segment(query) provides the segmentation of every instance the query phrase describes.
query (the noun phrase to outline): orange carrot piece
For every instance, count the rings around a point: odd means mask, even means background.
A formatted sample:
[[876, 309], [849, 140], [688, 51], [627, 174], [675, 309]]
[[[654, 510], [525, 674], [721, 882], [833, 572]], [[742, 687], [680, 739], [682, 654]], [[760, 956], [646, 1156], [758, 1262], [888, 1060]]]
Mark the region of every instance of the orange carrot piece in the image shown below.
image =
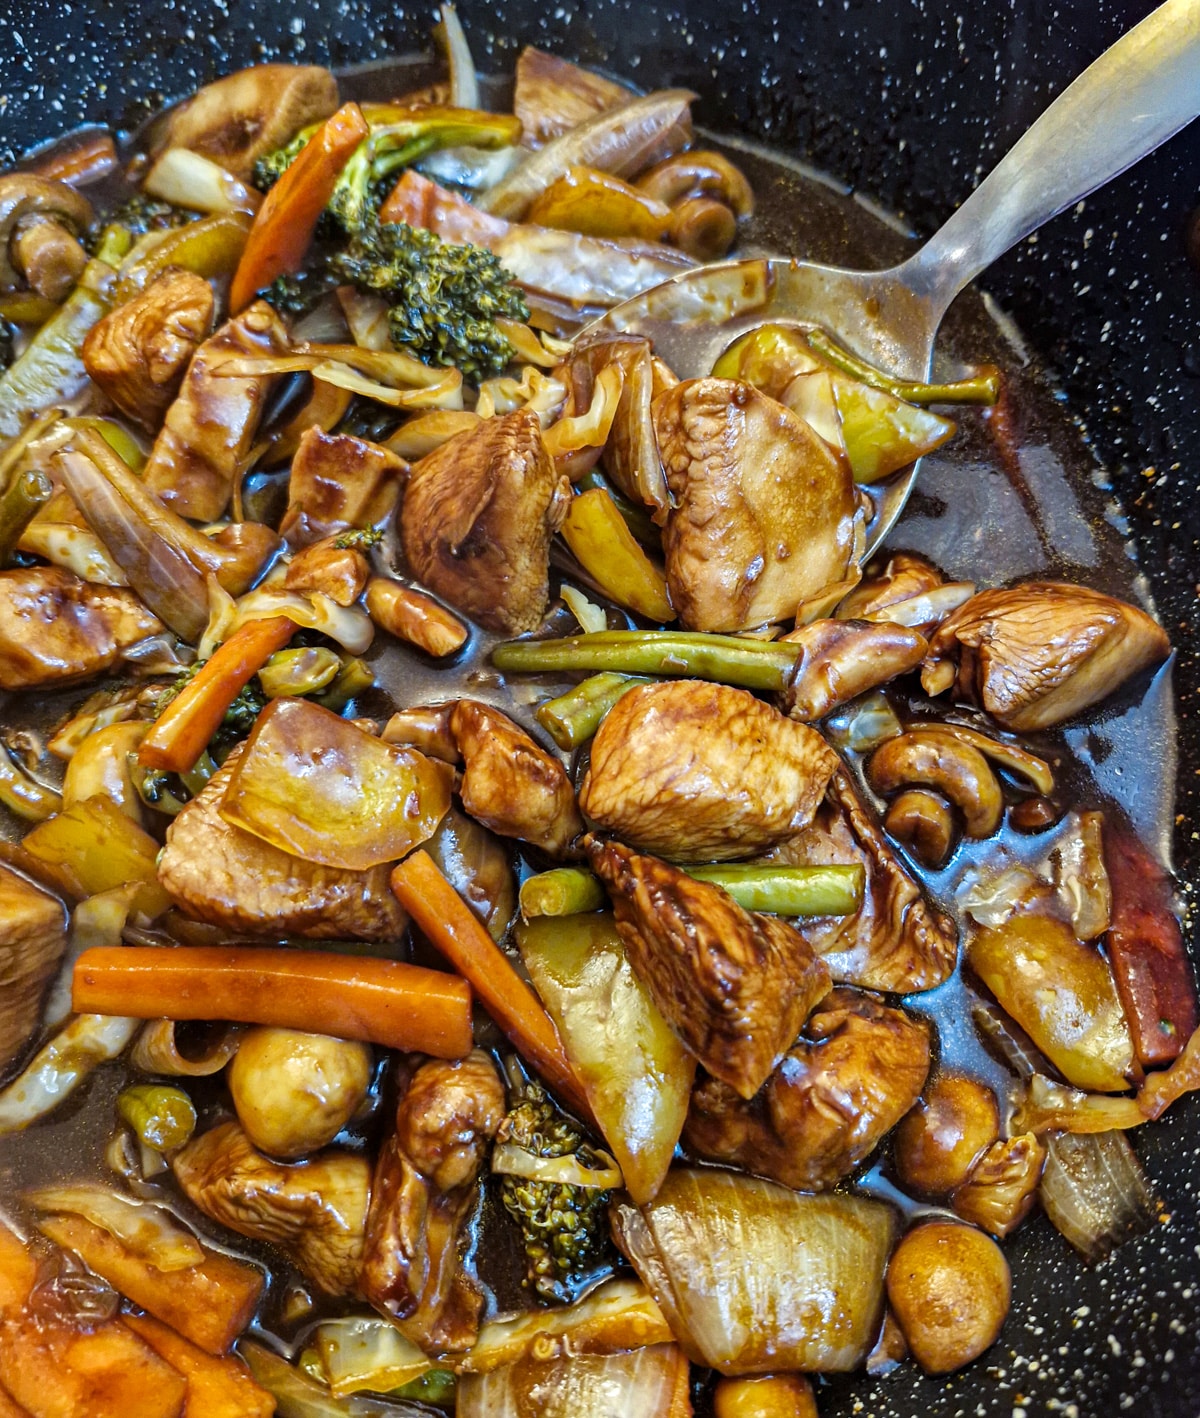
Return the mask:
[[78, 1254], [85, 1264], [138, 1306], [155, 1316], [212, 1355], [223, 1355], [254, 1317], [265, 1280], [258, 1269], [205, 1246], [205, 1260], [197, 1265], [169, 1272], [161, 1271], [127, 1249], [112, 1236], [79, 1216], [59, 1215], [41, 1218], [37, 1228], [55, 1243]]
[[210, 1355], [152, 1316], [126, 1314], [121, 1321], [187, 1379], [187, 1396], [182, 1418], [271, 1418], [276, 1408], [275, 1398], [256, 1382], [246, 1364], [234, 1355], [218, 1358]]
[[31, 1418], [28, 1410], [20, 1406], [4, 1389], [0, 1387], [0, 1418]]
[[298, 271], [312, 239], [318, 219], [332, 195], [337, 179], [355, 149], [369, 135], [369, 127], [357, 104], [350, 101], [325, 121], [266, 195], [253, 224], [230, 289], [230, 313], [237, 314], [280, 275]]
[[11, 1311], [17, 1311], [25, 1304], [36, 1282], [38, 1266], [35, 1259], [19, 1236], [0, 1221], [0, 1317]]
[[483, 1004], [520, 1053], [581, 1118], [591, 1123], [593, 1116], [580, 1081], [566, 1055], [555, 1026], [543, 1006], [425, 850], [417, 850], [394, 869], [389, 880], [394, 893], [429, 940], [469, 982]]
[[98, 947], [85, 951], [75, 964], [72, 1005], [77, 1012], [115, 1013], [139, 1019], [222, 1020], [286, 1027], [446, 1058], [464, 1057], [472, 1047], [470, 987], [453, 974], [385, 959], [287, 948], [233, 947]]
[[293, 622], [284, 617], [271, 617], [246, 621], [218, 649], [166, 707], [144, 739], [137, 754], [142, 767], [185, 773], [195, 765], [236, 697], [272, 654], [285, 647], [297, 628]]

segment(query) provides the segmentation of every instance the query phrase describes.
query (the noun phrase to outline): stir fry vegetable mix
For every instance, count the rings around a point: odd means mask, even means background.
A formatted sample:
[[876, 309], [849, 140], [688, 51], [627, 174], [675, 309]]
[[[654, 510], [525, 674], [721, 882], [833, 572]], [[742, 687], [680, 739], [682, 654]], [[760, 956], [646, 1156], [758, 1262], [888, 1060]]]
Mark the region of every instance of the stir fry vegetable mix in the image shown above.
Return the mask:
[[[911, 1360], [936, 1375], [972, 1362], [1001, 1332], [1011, 1287], [1000, 1240], [1037, 1206], [1092, 1261], [1151, 1223], [1153, 1194], [1124, 1135], [1200, 1084], [1195, 990], [1164, 874], [1113, 813], [1062, 798], [1053, 762], [1015, 737], [1078, 718], [1168, 655], [1166, 635], [1143, 611], [1085, 587], [1052, 582], [979, 589], [902, 553], [862, 565], [865, 485], [888, 477], [955, 435], [946, 407], [995, 401], [1000, 377], [987, 367], [949, 385], [898, 384], [817, 330], [765, 326], [732, 343], [709, 377], [680, 382], [640, 337], [572, 338], [591, 315], [731, 246], [754, 193], [727, 157], [695, 148], [686, 92], [643, 96], [531, 48], [518, 60], [513, 115], [483, 112], [465, 35], [446, 6], [447, 88], [356, 105], [324, 69], [269, 64], [218, 80], [169, 114], [122, 202], [101, 212], [83, 190], [118, 161], [99, 139], [72, 165], [0, 178], [5, 365], [0, 387], [0, 686], [18, 696], [93, 682], [47, 744], [66, 772], [52, 788], [39, 742], [0, 747], [0, 798], [26, 829], [0, 869], [0, 1132], [35, 1125], [106, 1062], [126, 1054], [130, 1076], [110, 1121], [112, 1182], [43, 1187], [21, 1199], [28, 1240], [0, 1224], [0, 1409], [34, 1415], [321, 1414], [590, 1412], [594, 1393], [640, 1416], [690, 1413], [690, 1366], [708, 1367], [717, 1414], [814, 1414], [812, 1375]], [[919, 997], [949, 979], [962, 953], [981, 1039], [1011, 1068], [1011, 1097], [934, 1061], [938, 1039]], [[914, 872], [979, 852], [1004, 824], [1047, 845], [960, 893], [964, 938]], [[446, 695], [372, 719], [376, 647], [394, 643], [445, 668]], [[881, 1155], [897, 1185], [943, 1212], [905, 1231], [891, 1206], [845, 1184]], [[487, 1198], [482, 1243], [519, 1256], [523, 1301], [505, 1316], [480, 1282], [478, 1215]], [[509, 706], [460, 693], [454, 667], [467, 641], [484, 644]], [[231, 1234], [261, 1242], [284, 1278], [263, 1311], [261, 1269], [223, 1249]], [[212, 1224], [198, 1237], [168, 1209], [179, 1192]], [[289, 1357], [240, 1337], [257, 1313]], [[550, 619], [552, 559], [566, 609]]]

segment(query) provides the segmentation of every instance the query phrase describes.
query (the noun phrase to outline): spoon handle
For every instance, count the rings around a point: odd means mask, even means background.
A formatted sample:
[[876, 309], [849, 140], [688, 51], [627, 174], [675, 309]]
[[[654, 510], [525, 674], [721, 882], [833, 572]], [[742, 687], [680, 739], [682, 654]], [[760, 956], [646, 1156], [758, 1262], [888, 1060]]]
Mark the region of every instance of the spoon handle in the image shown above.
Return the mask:
[[924, 298], [933, 329], [956, 294], [1009, 248], [1054, 216], [1125, 171], [1200, 114], [1200, 0], [1167, 0], [1108, 49], [1053, 102], [939, 231], [905, 264], [903, 281]]

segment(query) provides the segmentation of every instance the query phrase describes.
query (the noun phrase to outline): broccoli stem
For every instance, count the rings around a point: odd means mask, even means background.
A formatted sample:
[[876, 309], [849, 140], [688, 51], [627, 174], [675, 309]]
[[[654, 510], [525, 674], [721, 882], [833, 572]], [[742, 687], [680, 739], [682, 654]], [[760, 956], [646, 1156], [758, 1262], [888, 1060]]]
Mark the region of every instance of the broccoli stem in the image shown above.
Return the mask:
[[[723, 888], [743, 909], [789, 917], [842, 916], [861, 907], [866, 875], [861, 864], [806, 867], [735, 865], [685, 867], [688, 876]], [[574, 915], [598, 909], [605, 901], [604, 889], [591, 873], [581, 868], [558, 868], [526, 879], [520, 890], [520, 906], [523, 917]]]
[[630, 675], [682, 676], [715, 681], [761, 691], [783, 689], [801, 651], [799, 644], [758, 641], [709, 633], [673, 631], [608, 631], [555, 639], [508, 641], [493, 649], [492, 663], [501, 670], [532, 673], [584, 670], [615, 672]]
[[977, 374], [968, 379], [947, 383], [897, 380], [885, 374], [844, 348], [826, 330], [815, 328], [807, 334], [808, 343], [813, 350], [846, 374], [869, 386], [889, 393], [906, 402], [922, 405], [945, 403], [994, 405], [999, 398], [1001, 377], [998, 368], [992, 365], [983, 366]]
[[651, 681], [645, 677], [631, 676], [613, 673], [601, 673], [590, 677], [565, 694], [544, 702], [537, 708], [535, 716], [561, 750], [573, 749], [592, 737], [611, 708], [626, 691]]

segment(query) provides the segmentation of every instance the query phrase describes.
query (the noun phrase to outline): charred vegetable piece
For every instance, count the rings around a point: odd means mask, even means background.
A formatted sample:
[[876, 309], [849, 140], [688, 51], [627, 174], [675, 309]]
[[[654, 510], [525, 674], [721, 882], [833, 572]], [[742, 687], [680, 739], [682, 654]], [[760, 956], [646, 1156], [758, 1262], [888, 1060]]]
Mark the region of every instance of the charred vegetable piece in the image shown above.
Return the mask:
[[556, 1025], [585, 1090], [603, 1136], [620, 1165], [626, 1189], [638, 1204], [651, 1199], [665, 1176], [681, 1132], [695, 1066], [631, 968], [611, 915], [530, 921], [517, 927], [517, 940], [525, 967]]
[[[529, 1168], [532, 1175], [504, 1175], [499, 1191], [506, 1210], [520, 1226], [526, 1256], [527, 1282], [541, 1299], [563, 1302], [571, 1297], [575, 1285], [602, 1256], [607, 1244], [606, 1212], [610, 1191], [538, 1178], [536, 1163]], [[499, 1143], [528, 1154], [533, 1159], [575, 1158], [582, 1169], [599, 1168], [600, 1162], [578, 1127], [556, 1108], [537, 1084], [529, 1084], [502, 1122], [497, 1137]]]

